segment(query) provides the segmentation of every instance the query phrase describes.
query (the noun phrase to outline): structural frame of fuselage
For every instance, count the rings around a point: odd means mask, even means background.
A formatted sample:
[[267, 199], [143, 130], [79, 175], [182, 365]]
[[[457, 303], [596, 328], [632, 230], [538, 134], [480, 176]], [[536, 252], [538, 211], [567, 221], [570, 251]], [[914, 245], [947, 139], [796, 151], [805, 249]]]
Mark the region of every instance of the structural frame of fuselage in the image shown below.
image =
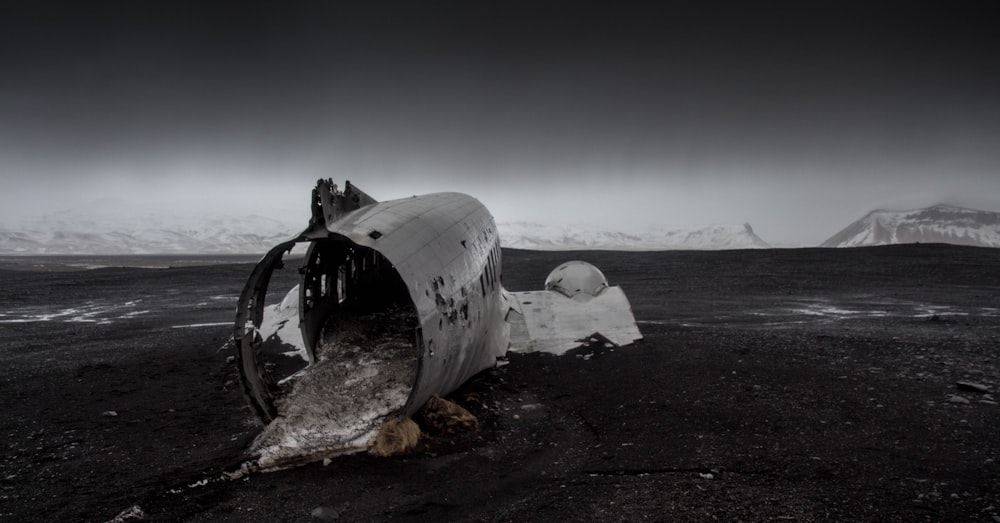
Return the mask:
[[[351, 273], [377, 267], [394, 271], [403, 283], [418, 321], [413, 337], [416, 378], [405, 405], [398, 411], [401, 416], [411, 415], [432, 396], [448, 394], [477, 373], [492, 366], [507, 352], [510, 326], [503, 319], [508, 308], [500, 280], [502, 272], [499, 238], [493, 217], [477, 199], [461, 193], [434, 193], [378, 203], [348, 183], [342, 193], [330, 182], [321, 180], [313, 194], [313, 218], [308, 229], [298, 236], [273, 248], [258, 263], [244, 288], [238, 304], [234, 336], [243, 391], [253, 409], [265, 423], [277, 416], [275, 401], [281, 390], [262, 362], [262, 341], [258, 331], [263, 319], [263, 306], [271, 273], [282, 264], [282, 258], [296, 243], [310, 242], [300, 288], [300, 327], [310, 360], [315, 362], [317, 341], [325, 320], [341, 305]], [[364, 286], [350, 292], [366, 292]]]

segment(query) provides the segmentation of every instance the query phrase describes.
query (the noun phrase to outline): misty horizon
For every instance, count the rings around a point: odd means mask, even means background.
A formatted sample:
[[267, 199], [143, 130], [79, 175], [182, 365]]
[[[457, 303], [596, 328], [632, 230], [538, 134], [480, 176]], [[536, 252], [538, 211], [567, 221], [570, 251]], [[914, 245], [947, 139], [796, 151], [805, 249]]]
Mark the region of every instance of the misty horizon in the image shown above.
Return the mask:
[[[272, 221], [260, 232], [285, 237], [299, 232], [308, 225], [309, 217], [308, 203], [281, 209], [272, 205], [264, 205], [256, 209], [229, 209], [216, 205], [216, 200], [211, 198], [138, 202], [123, 198], [104, 197], [88, 202], [76, 202], [69, 207], [49, 210], [37, 215], [25, 215], [6, 220], [0, 220], [0, 228], [13, 231], [38, 228], [42, 221], [66, 226], [66, 231], [81, 231], [90, 226], [98, 227], [96, 231], [106, 232], [113, 229], [125, 231], [147, 229], [152, 225], [146, 220], [153, 219], [166, 229], [197, 229], [207, 224], [254, 218], [254, 223], [262, 225], [261, 219]], [[503, 220], [494, 213], [497, 224], [506, 229], [520, 225], [543, 226], [548, 230], [564, 229], [568, 231], [575, 230], [585, 234], [600, 231], [619, 234], [638, 235], [672, 232], [681, 233], [724, 227], [736, 230], [748, 224], [757, 235], [774, 247], [811, 247], [819, 245], [857, 220], [874, 213], [895, 213], [920, 210], [924, 208], [900, 209], [877, 208], [852, 217], [818, 241], [775, 241], [751, 222], [692, 221], [682, 224], [660, 223], [655, 222], [616, 226], [582, 219], [567, 220], [542, 217], [534, 220], [521, 216]], [[964, 208], [970, 207], [950, 204], [934, 204]]]
[[500, 222], [591, 223], [613, 229], [750, 223], [761, 237], [777, 245], [817, 244], [873, 209], [917, 209], [941, 203], [1000, 212], [1000, 77], [995, 34], [985, 15], [966, 5], [885, 3], [863, 9], [839, 4], [672, 6], [655, 10], [546, 4], [395, 6], [388, 8], [294, 4], [289, 7], [99, 2], [87, 6], [14, 4], [0, 22], [0, 58], [6, 72], [0, 80], [0, 224], [113, 198], [157, 207], [255, 214], [305, 223], [310, 191], [316, 179], [350, 180], [380, 201], [438, 191], [465, 192], [481, 200]]

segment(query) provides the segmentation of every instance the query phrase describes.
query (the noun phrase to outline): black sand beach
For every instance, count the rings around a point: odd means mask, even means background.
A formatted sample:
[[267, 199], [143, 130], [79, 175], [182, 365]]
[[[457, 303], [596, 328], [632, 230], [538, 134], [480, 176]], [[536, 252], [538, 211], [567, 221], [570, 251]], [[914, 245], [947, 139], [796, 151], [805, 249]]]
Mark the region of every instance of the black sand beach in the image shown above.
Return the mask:
[[[131, 513], [162, 521], [578, 520], [775, 521], [1000, 521], [1000, 250], [936, 245], [912, 245], [876, 248], [644, 253], [503, 251], [503, 282], [511, 290], [539, 289], [550, 269], [569, 258], [591, 261], [627, 293], [645, 340], [627, 348], [581, 348], [561, 357], [543, 354], [511, 355], [506, 366], [480, 374], [451, 396], [480, 418], [478, 433], [425, 438], [413, 454], [383, 459], [359, 454], [284, 471], [189, 487], [237, 464], [247, 443], [259, 431], [241, 397], [228, 343], [235, 299], [253, 263], [176, 264], [168, 268], [106, 268], [64, 271], [3, 259], [0, 267], [0, 360], [3, 366], [0, 479], [0, 519], [15, 521], [105, 521]], [[272, 303], [297, 282], [294, 260], [272, 282]]]

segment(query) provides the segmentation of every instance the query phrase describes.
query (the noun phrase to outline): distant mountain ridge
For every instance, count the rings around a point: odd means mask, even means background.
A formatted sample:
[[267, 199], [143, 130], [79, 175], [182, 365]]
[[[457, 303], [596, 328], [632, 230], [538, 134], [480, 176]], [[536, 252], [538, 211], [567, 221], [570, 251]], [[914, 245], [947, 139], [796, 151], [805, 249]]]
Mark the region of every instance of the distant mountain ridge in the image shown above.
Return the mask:
[[119, 209], [104, 209], [83, 215], [69, 211], [62, 211], [16, 224], [0, 227], [0, 254], [87, 255], [152, 254], [254, 254], [263, 253], [276, 244], [290, 238], [303, 229], [305, 225], [295, 225], [253, 214], [240, 217], [228, 216], [208, 212], [198, 215], [150, 211], [138, 211], [122, 215]]
[[627, 251], [650, 250], [713, 250], [771, 248], [769, 244], [756, 235], [749, 224], [737, 225], [713, 225], [690, 229], [672, 229], [660, 227], [652, 227], [641, 233], [627, 233], [603, 229], [588, 225], [558, 226], [524, 222], [503, 222], [497, 224], [502, 246], [506, 247], [533, 250], [620, 250]]
[[820, 247], [849, 247], [915, 243], [943, 243], [974, 246], [1000, 247], [1000, 213], [969, 209], [948, 205], [937, 205], [927, 208], [903, 211], [874, 210], [822, 243]]
[[[52, 255], [185, 254], [260, 254], [301, 231], [307, 223], [291, 223], [253, 214], [240, 217], [220, 214], [210, 210], [198, 213], [146, 209], [126, 203], [110, 201], [81, 210], [66, 210], [13, 224], [0, 224], [0, 254]], [[535, 250], [700, 250], [770, 248], [769, 244], [758, 237], [750, 226], [715, 225], [692, 229], [651, 228], [641, 233], [631, 233], [602, 229], [589, 225], [557, 226], [523, 222], [498, 223], [502, 246]]]
[[[241, 216], [223, 215], [209, 210], [202, 213], [154, 211], [108, 203], [104, 206], [90, 207], [86, 212], [66, 210], [14, 224], [0, 224], [0, 254], [70, 254], [93, 255], [138, 254], [260, 254], [302, 230], [306, 224], [278, 220], [255, 214]], [[642, 232], [622, 232], [589, 225], [558, 226], [526, 222], [502, 222], [497, 224], [503, 247], [533, 250], [714, 250], [771, 248], [769, 244], [758, 236], [750, 225], [714, 225], [685, 229], [652, 227]], [[928, 208], [903, 211], [874, 210], [822, 243], [820, 247], [848, 247], [914, 243], [941, 243], [1000, 248], [1000, 212], [982, 211], [947, 205], [936, 205]]]

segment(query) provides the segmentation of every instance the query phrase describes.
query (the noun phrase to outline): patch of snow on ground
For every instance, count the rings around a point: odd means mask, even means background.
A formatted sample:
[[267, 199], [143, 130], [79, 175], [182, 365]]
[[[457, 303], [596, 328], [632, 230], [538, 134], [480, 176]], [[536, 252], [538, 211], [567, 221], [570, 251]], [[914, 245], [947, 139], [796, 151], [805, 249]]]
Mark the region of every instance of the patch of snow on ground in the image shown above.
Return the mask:
[[295, 285], [285, 296], [281, 302], [271, 306], [265, 307], [261, 326], [259, 332], [264, 341], [274, 338], [295, 349], [284, 353], [289, 356], [299, 356], [304, 360], [308, 361], [307, 351], [299, 327], [299, 286]]
[[961, 307], [923, 303], [872, 296], [856, 296], [840, 300], [821, 300], [805, 298], [790, 299], [779, 305], [756, 310], [747, 310], [739, 315], [723, 316], [715, 314], [707, 314], [694, 321], [678, 322], [667, 319], [655, 320], [638, 320], [637, 324], [666, 325], [678, 325], [686, 327], [711, 326], [716, 327], [732, 323], [736, 325], [746, 325], [747, 317], [761, 318], [773, 320], [761, 325], [775, 326], [817, 323], [829, 323], [858, 320], [870, 320], [884, 318], [905, 318], [924, 319], [950, 317], [990, 317], [1000, 315], [1000, 308], [988, 307]]
[[76, 306], [50, 309], [46, 307], [34, 306], [10, 309], [0, 313], [0, 323], [58, 322], [73, 323], [89, 323], [99, 325], [105, 325], [112, 324], [115, 319], [129, 319], [152, 312], [145, 309], [138, 309], [141, 299], [119, 303], [106, 303], [89, 301]]
[[176, 325], [171, 327], [175, 329], [184, 328], [194, 328], [211, 327], [227, 325], [232, 325], [232, 322], [217, 322], [213, 323], [200, 323], [194, 324]]
[[858, 316], [875, 317], [887, 316], [887, 312], [882, 310], [853, 310], [827, 304], [810, 304], [805, 307], [789, 309], [791, 313], [798, 314], [827, 317], [831, 316], [836, 317]]

